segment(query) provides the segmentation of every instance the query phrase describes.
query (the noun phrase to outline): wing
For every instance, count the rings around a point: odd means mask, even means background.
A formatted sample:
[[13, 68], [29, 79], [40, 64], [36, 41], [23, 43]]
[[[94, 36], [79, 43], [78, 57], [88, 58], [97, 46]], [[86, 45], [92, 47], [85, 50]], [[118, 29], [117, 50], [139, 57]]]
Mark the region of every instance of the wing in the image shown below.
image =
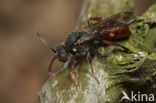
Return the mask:
[[134, 14], [131, 12], [122, 12], [120, 13], [119, 13], [110, 17], [107, 18], [102, 21], [101, 22], [101, 23], [103, 27], [116, 26], [121, 25], [128, 26], [135, 21], [136, 17], [132, 15]]
[[[115, 39], [122, 38], [130, 36], [131, 33], [128, 26], [133, 23], [134, 23], [136, 19], [135, 15], [134, 17], [132, 12], [122, 12], [117, 14], [116, 14], [112, 16], [105, 18], [107, 19], [101, 20], [93, 24], [94, 28], [99, 32], [100, 36], [100, 38], [105, 39]], [[93, 34], [92, 37], [94, 37], [87, 40], [84, 42], [82, 43], [92, 42], [93, 39], [97, 39], [93, 36], [94, 34], [93, 29], [89, 27], [85, 27], [85, 28], [81, 30], [89, 33], [87, 34]]]
[[[108, 34], [112, 32], [116, 32], [125, 28], [126, 28], [136, 20], [136, 17], [132, 15], [134, 14], [131, 12], [122, 12], [117, 14], [116, 14], [112, 16], [108, 17], [105, 19], [97, 22], [93, 24], [96, 30], [97, 29], [100, 33], [101, 34]], [[84, 30], [90, 32], [92, 32], [91, 28], [89, 27], [87, 27], [82, 30]]]

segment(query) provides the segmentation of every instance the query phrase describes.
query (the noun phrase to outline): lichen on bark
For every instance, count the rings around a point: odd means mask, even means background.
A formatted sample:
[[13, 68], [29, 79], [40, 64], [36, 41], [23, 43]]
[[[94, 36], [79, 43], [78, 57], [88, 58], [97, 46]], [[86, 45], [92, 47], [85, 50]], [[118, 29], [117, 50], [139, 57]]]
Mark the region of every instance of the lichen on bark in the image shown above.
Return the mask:
[[[130, 26], [132, 34], [128, 39], [120, 42], [123, 45], [127, 47], [131, 50], [139, 54], [140, 55], [134, 54], [126, 53], [120, 48], [107, 46], [109, 47], [99, 48], [97, 55], [93, 59], [93, 65], [95, 69], [95, 74], [100, 82], [99, 86], [96, 81], [92, 76], [90, 67], [85, 59], [82, 64], [78, 65], [78, 66], [75, 70], [76, 83], [76, 87], [74, 87], [71, 77], [70, 69], [66, 68], [47, 80], [39, 94], [39, 98], [41, 103], [121, 103], [122, 91], [124, 91], [130, 94], [130, 91], [138, 92], [139, 91], [143, 93], [154, 93], [156, 96], [156, 24], [155, 26], [156, 18], [156, 5], [153, 5], [142, 17], [138, 17], [135, 23]], [[108, 1], [100, 0], [91, 0], [86, 2], [81, 14], [77, 28], [78, 30], [82, 26], [86, 25], [87, 18], [91, 16], [106, 16], [122, 11], [125, 7], [125, 10], [132, 10], [132, 2], [125, 0], [112, 0]], [[118, 9], [114, 12], [109, 12], [114, 10], [114, 9]], [[120, 6], [119, 6], [121, 2], [124, 3]], [[104, 4], [105, 6], [101, 5]], [[69, 65], [70, 68], [70, 62]]]

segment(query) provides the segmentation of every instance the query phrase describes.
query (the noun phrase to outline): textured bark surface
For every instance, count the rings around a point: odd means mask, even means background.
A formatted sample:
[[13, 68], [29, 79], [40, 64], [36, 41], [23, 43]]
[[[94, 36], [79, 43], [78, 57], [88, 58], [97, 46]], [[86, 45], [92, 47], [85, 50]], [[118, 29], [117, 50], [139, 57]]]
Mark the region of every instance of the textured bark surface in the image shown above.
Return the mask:
[[[75, 69], [76, 75], [75, 73], [76, 81], [76, 87], [74, 87], [71, 79], [70, 66], [71, 63], [68, 63], [66, 68], [59, 72], [54, 76], [48, 79], [44, 85], [43, 85], [42, 89], [39, 94], [39, 98], [41, 103], [121, 103], [122, 94], [122, 91], [125, 91], [129, 95], [131, 91], [145, 93], [149, 94], [154, 93], [156, 96], [156, 35], [156, 25], [153, 23], [156, 22], [156, 5], [153, 5], [142, 17], [138, 17], [136, 23], [130, 26], [132, 34], [128, 39], [129, 40], [120, 41], [121, 44], [127, 47], [133, 51], [139, 53], [140, 55], [126, 53], [120, 48], [115, 47], [111, 47], [99, 48], [99, 52], [93, 59], [93, 65], [95, 69], [95, 74], [100, 82], [99, 86], [93, 77], [91, 74], [91, 70], [89, 64], [84, 60], [82, 64], [78, 65], [79, 66]], [[133, 6], [130, 0], [85, 0], [76, 29], [78, 30], [81, 27], [85, 26], [87, 22], [87, 18], [95, 16], [100, 16], [104, 17], [123, 11], [131, 11]], [[122, 101], [124, 103], [124, 102], [128, 103], [130, 101]]]

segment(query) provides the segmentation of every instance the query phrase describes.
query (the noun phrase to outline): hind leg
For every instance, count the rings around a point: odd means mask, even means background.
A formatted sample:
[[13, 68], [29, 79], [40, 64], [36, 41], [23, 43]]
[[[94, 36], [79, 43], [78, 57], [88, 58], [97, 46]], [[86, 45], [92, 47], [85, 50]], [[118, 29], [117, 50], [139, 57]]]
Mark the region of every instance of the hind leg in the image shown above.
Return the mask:
[[107, 45], [119, 47], [123, 48], [123, 49], [129, 53], [137, 54], [139, 54], [132, 51], [126, 47], [118, 43], [105, 40], [103, 40], [103, 43]]

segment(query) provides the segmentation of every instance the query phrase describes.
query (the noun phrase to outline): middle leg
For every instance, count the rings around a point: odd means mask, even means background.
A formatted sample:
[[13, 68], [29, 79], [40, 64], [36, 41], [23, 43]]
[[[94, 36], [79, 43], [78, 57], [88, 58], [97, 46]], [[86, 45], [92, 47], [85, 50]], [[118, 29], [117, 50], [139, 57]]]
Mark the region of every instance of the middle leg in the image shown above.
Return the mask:
[[97, 82], [99, 85], [100, 83], [96, 76], [95, 75], [94, 69], [92, 65], [92, 60], [91, 59], [90, 52], [88, 52], [87, 55], [87, 59], [91, 67], [92, 73], [92, 75]]

